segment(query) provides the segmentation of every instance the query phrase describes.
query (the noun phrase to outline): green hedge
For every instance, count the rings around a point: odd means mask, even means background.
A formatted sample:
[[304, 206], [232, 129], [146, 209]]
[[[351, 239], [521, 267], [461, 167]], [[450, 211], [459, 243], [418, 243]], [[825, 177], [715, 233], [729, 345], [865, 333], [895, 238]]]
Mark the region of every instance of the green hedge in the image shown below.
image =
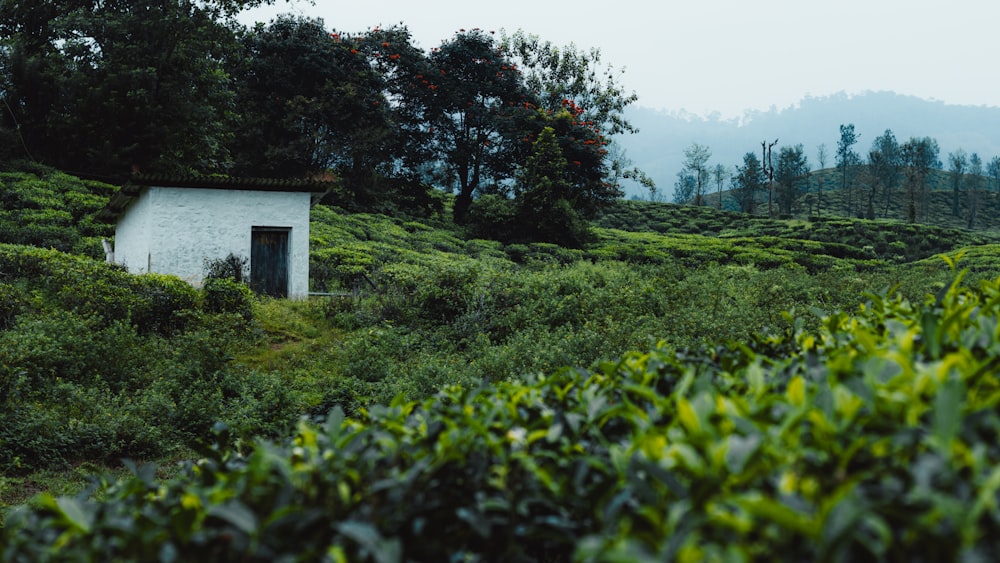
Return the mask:
[[34, 506], [10, 513], [0, 538], [6, 560], [276, 560], [393, 561], [415, 560], [596, 561], [674, 560], [683, 561], [991, 561], [1000, 556], [1000, 410], [1000, 281], [964, 289], [956, 281], [921, 303], [877, 293], [856, 313], [823, 316], [818, 331], [791, 317], [788, 331], [697, 351], [675, 352], [660, 347], [588, 370], [566, 369], [516, 382], [445, 388], [430, 399], [362, 410], [352, 421], [335, 408], [324, 424], [301, 423], [293, 441], [280, 445], [261, 443], [245, 456], [220, 446], [180, 478], [159, 483], [150, 467], [134, 468], [135, 477], [109, 485], [98, 500], [41, 497]]

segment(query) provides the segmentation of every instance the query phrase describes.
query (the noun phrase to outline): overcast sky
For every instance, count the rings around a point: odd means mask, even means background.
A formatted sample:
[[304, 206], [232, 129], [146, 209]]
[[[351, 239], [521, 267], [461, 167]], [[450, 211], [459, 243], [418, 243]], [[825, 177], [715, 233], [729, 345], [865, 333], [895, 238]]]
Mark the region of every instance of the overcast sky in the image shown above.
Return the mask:
[[514, 0], [482, 2], [447, 0], [316, 0], [313, 6], [309, 2], [277, 0], [275, 4], [243, 15], [242, 22], [267, 21], [281, 12], [323, 18], [328, 27], [351, 33], [401, 23], [408, 27], [417, 46], [429, 51], [463, 27], [512, 32], [521, 29], [559, 46], [573, 44], [580, 49], [599, 48], [605, 63], [625, 71], [623, 86], [639, 95], [639, 106], [675, 111], [683, 110], [702, 115], [719, 112], [725, 117], [735, 117], [748, 110], [784, 109], [808, 95], [820, 97], [840, 92], [855, 93], [884, 90], [955, 104], [1000, 106], [1000, 0], [732, 0], [578, 0], [574, 1]]

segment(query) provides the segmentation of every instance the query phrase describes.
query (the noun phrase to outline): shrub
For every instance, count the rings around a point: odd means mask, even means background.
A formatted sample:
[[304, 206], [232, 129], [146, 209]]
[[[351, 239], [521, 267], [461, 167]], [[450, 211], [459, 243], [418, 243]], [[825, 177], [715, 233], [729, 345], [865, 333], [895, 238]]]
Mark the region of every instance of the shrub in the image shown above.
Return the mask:
[[186, 282], [174, 276], [151, 273], [135, 276], [133, 287], [137, 301], [131, 313], [132, 321], [142, 333], [154, 333], [169, 335], [183, 330], [189, 313], [197, 309], [198, 291]]
[[230, 252], [225, 258], [219, 258], [210, 260], [206, 259], [204, 265], [206, 279], [228, 279], [238, 283], [247, 283], [249, 275], [249, 260], [244, 256], [238, 256]]
[[[446, 386], [430, 398], [359, 409], [351, 421], [336, 407], [322, 424], [301, 423], [292, 442], [260, 445], [246, 454], [226, 449], [227, 437], [180, 478], [157, 483], [150, 468], [134, 468], [134, 475], [105, 490], [101, 501], [46, 497], [10, 515], [0, 534], [5, 559], [151, 559], [166, 553], [183, 560], [287, 559], [395, 560], [994, 560], [999, 552], [1000, 519], [992, 508], [997, 489], [1000, 383], [995, 368], [1000, 360], [996, 320], [1000, 313], [1000, 281], [962, 289], [959, 276], [933, 297], [917, 302], [878, 292], [855, 314], [825, 315], [814, 331], [793, 320], [784, 330], [702, 350], [673, 351], [659, 346], [587, 369], [565, 369], [490, 385]], [[331, 403], [350, 402], [360, 390], [344, 387], [345, 401], [331, 394]], [[434, 383], [440, 374], [424, 373]]]
[[255, 300], [254, 294], [247, 285], [227, 278], [209, 278], [204, 281], [202, 289], [203, 300], [202, 302], [204, 310], [211, 313], [229, 313], [236, 314], [249, 324], [253, 319], [253, 307]]
[[10, 284], [0, 282], [0, 331], [6, 330], [12, 326], [16, 317], [23, 309], [23, 298], [18, 288]]

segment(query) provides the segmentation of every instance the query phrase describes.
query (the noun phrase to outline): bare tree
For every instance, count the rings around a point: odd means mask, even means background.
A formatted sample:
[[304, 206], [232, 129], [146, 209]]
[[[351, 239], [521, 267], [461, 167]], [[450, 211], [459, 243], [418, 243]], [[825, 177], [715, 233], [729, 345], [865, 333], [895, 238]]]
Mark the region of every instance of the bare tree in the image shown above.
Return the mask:
[[773, 194], [774, 190], [773, 186], [774, 170], [772, 159], [772, 150], [779, 140], [775, 139], [772, 143], [768, 144], [766, 140], [762, 142], [762, 157], [761, 162], [764, 174], [768, 184], [768, 216], [773, 218]]
[[[825, 170], [828, 158], [827, 148], [825, 144], [820, 144], [817, 148], [817, 163], [818, 161], [820, 171]], [[824, 180], [822, 175], [818, 175], [818, 191], [816, 211], [818, 217], [821, 213], [822, 196], [824, 184]]]

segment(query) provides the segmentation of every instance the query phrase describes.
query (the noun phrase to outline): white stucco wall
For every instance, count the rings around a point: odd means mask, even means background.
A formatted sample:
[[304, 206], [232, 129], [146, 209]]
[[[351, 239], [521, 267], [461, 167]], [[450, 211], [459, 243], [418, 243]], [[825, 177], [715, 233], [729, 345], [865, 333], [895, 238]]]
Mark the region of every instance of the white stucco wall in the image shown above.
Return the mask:
[[155, 272], [176, 275], [199, 287], [205, 274], [204, 261], [222, 258], [231, 253], [250, 259], [252, 227], [280, 227], [289, 229], [289, 298], [305, 298], [308, 294], [310, 193], [199, 188], [149, 187], [127, 208], [117, 223], [115, 241], [115, 259], [134, 273]]

